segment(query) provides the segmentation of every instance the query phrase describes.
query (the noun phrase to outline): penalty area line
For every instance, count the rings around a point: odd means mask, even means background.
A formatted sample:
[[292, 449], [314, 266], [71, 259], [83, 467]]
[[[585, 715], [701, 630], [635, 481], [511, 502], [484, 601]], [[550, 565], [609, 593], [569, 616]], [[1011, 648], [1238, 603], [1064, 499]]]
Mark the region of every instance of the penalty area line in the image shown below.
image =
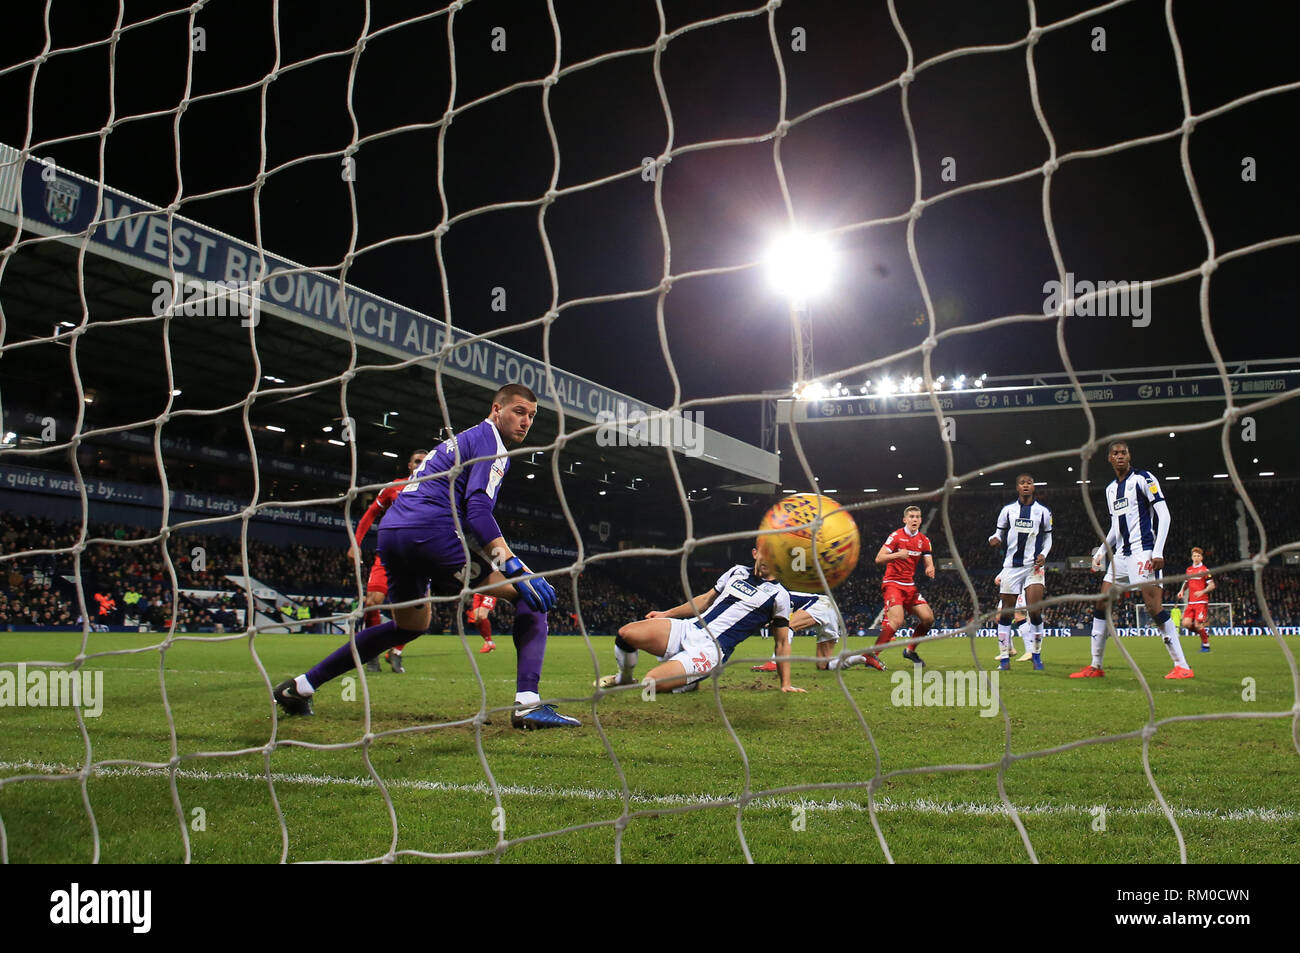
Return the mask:
[[[876, 812], [981, 817], [1004, 817], [1008, 814], [1002, 803], [945, 802], [928, 799], [897, 800], [882, 798], [876, 800]], [[1300, 821], [1300, 811], [1266, 808], [1241, 808], [1222, 810], [1179, 808], [1172, 810], [1177, 819], [1199, 819], [1232, 822], [1289, 823]], [[791, 794], [758, 797], [749, 802], [746, 809], [787, 809], [797, 806], [811, 811], [868, 813], [867, 804], [849, 799], [818, 800]], [[501, 796], [622, 802], [622, 792], [606, 789], [539, 786], [500, 785]], [[383, 782], [389, 789], [483, 795], [490, 795], [493, 789], [485, 782], [462, 783], [386, 778]], [[299, 773], [271, 772], [271, 779], [277, 784], [296, 784], [319, 787], [377, 788], [370, 777], [345, 777]], [[734, 806], [711, 794], [649, 794], [631, 793], [628, 802], [641, 808], [705, 805], [716, 802], [721, 806]], [[177, 769], [177, 778], [193, 781], [266, 783], [266, 775], [243, 771], [212, 771], [201, 769]], [[95, 778], [164, 778], [171, 773], [165, 768], [115, 765], [94, 769]], [[0, 771], [76, 776], [81, 768], [76, 766], [27, 761], [23, 762], [0, 762]], [[1092, 816], [1094, 806], [1015, 805], [1020, 816]], [[1108, 816], [1163, 817], [1164, 813], [1156, 804], [1137, 808], [1106, 806]], [[0, 777], [0, 788], [8, 780]]]

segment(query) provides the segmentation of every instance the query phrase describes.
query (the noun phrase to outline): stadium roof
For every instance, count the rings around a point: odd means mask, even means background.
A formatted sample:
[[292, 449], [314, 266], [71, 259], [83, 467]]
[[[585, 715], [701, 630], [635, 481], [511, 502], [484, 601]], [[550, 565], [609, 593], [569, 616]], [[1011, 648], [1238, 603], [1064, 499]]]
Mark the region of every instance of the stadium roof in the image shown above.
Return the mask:
[[[576, 477], [583, 466], [594, 481], [675, 495], [662, 446], [619, 445], [616, 465], [600, 442], [628, 437], [627, 429], [597, 433], [591, 423], [638, 414], [654, 417], [658, 408], [552, 365], [552, 399], [546, 399], [546, 365], [493, 341], [456, 331], [445, 345], [446, 324], [349, 285], [341, 296], [337, 277], [266, 254], [259, 311], [249, 317], [190, 314], [159, 321], [159, 290], [168, 268], [168, 228], [177, 272], [185, 279], [230, 283], [254, 276], [257, 248], [219, 232], [106, 187], [97, 219], [98, 186], [86, 178], [29, 160], [21, 173], [0, 179], [0, 232], [10, 242], [21, 211], [25, 243], [9, 257], [0, 294], [6, 318], [6, 428], [30, 439], [46, 416], [60, 421], [63, 442], [78, 411], [74, 359], [86, 405], [81, 431], [126, 429], [149, 434], [165, 411], [164, 435], [219, 446], [246, 446], [242, 402], [256, 388], [247, 413], [260, 452], [306, 458], [347, 472], [350, 451], [340, 438], [345, 415], [356, 421], [359, 473], [388, 478], [414, 449], [428, 447], [447, 426], [460, 430], [484, 417], [491, 392], [504, 383], [523, 382], [541, 394], [543, 407], [527, 445], [546, 446], [560, 433], [556, 403], [564, 405], [566, 434], [585, 427], [585, 435], [565, 441], [560, 464]], [[689, 414], [640, 432], [672, 439], [685, 488], [739, 484], [770, 485], [777, 478], [777, 455], [692, 422]], [[9, 162], [17, 162], [16, 150], [0, 147]], [[22, 462], [43, 466], [39, 456]]]
[[1073, 487], [1083, 477], [1081, 450], [1092, 440], [1098, 446], [1088, 457], [1088, 480], [1104, 485], [1112, 476], [1105, 458], [1109, 439], [1128, 440], [1135, 464], [1166, 478], [1198, 483], [1227, 478], [1226, 450], [1242, 479], [1300, 477], [1300, 442], [1292, 437], [1300, 427], [1300, 401], [1293, 399], [1300, 384], [1300, 358], [1229, 366], [1229, 384], [1239, 416], [1224, 429], [1226, 404], [1222, 381], [1212, 367], [1151, 369], [1079, 375], [1095, 429], [1071, 385], [1060, 376], [1019, 381], [988, 379], [980, 389], [938, 392], [950, 439], [946, 442], [927, 395], [919, 393], [884, 397], [848, 396], [809, 402], [783, 402], [779, 409], [783, 485], [788, 489], [808, 489], [788, 424], [793, 418], [798, 441], [820, 486], [846, 495], [934, 490], [948, 478], [946, 448], [952, 451], [954, 475], [969, 487], [1012, 486], [1016, 473], [1029, 469], [1042, 484]]

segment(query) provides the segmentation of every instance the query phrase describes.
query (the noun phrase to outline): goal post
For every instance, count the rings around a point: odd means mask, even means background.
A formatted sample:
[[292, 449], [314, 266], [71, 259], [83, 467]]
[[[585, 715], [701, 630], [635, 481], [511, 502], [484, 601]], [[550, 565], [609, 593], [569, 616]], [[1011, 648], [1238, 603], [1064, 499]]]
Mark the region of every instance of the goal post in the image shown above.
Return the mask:
[[[1208, 611], [1206, 623], [1207, 628], [1232, 627], [1234, 623], [1233, 608], [1231, 603], [1223, 602], [1208, 603]], [[1154, 624], [1144, 605], [1140, 603], [1135, 606], [1137, 628], [1153, 628]], [[1183, 605], [1179, 603], [1165, 603], [1161, 606], [1167, 611], [1183, 610]]]

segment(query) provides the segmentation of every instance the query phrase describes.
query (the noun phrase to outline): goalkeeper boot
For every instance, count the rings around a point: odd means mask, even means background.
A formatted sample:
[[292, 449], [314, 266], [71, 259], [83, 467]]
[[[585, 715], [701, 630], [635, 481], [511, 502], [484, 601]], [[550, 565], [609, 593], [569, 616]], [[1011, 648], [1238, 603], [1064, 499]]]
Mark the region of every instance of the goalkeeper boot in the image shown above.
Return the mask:
[[373, 673], [380, 673], [382, 670], [378, 656], [366, 662], [365, 667], [366, 672]]
[[1032, 658], [1034, 670], [1039, 671], [1045, 670], [1041, 657], [1041, 653], [1033, 653]]
[[1104, 677], [1104, 671], [1102, 668], [1089, 665], [1079, 671], [1069, 675], [1070, 679], [1083, 678], [1095, 678]]
[[751, 670], [757, 672], [777, 672], [777, 665], [775, 660], [768, 660], [767, 662], [751, 667]]
[[401, 674], [405, 672], [401, 653], [390, 651], [386, 656], [391, 668], [394, 673]]
[[[926, 663], [921, 658], [914, 648], [908, 648], [903, 651], [902, 657], [920, 666], [925, 667]], [[1009, 669], [1009, 664], [1007, 666]]]
[[1167, 679], [1190, 679], [1194, 677], [1194, 673], [1190, 668], [1183, 666], [1176, 666], [1164, 677]]
[[529, 730], [562, 727], [579, 727], [582, 723], [574, 718], [560, 714], [553, 705], [547, 704], [530, 709], [513, 712], [511, 717], [512, 727]]
[[314, 712], [311, 697], [300, 694], [293, 679], [288, 679], [273, 688], [273, 698], [286, 715], [297, 716], [312, 716]]

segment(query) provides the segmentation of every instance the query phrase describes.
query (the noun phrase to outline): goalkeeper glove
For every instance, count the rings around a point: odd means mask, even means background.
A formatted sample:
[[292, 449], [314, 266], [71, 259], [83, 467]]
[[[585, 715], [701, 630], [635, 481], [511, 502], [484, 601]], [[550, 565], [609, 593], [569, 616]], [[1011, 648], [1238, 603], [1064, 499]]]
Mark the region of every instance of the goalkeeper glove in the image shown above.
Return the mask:
[[555, 606], [557, 599], [556, 591], [546, 579], [540, 577], [535, 579], [523, 580], [515, 578], [531, 572], [518, 557], [513, 556], [502, 565], [502, 572], [508, 577], [515, 580], [514, 585], [533, 610], [545, 613]]

